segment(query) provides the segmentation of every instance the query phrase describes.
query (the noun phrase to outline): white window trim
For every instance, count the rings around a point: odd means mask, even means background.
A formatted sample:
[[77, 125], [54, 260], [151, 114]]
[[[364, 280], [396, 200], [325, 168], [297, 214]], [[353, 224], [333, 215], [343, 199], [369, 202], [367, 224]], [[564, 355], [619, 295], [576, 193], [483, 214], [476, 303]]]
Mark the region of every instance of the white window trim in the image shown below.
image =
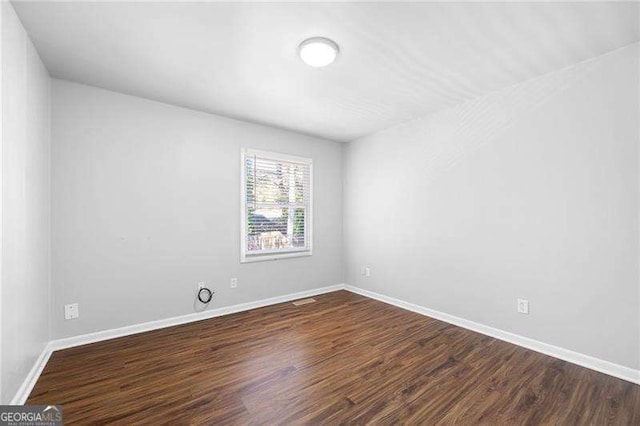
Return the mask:
[[[307, 256], [311, 256], [313, 251], [313, 160], [310, 158], [299, 157], [285, 154], [242, 148], [240, 158], [240, 184], [241, 188], [240, 229], [240, 263], [244, 263], [275, 260]], [[305, 215], [305, 228], [306, 232], [305, 239], [306, 247], [300, 248], [281, 249], [274, 253], [264, 252], [257, 254], [251, 254], [247, 253], [247, 223], [246, 184], [245, 180], [246, 160], [250, 156], [256, 156], [270, 159], [308, 164], [309, 168], [309, 199], [308, 210]]]

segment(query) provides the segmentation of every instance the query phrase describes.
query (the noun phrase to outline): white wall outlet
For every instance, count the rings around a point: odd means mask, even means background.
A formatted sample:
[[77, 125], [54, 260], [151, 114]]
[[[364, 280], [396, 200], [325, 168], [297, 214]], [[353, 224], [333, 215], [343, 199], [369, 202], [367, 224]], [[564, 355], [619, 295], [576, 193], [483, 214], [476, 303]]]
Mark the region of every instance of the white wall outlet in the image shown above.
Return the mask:
[[230, 283], [230, 288], [237, 288], [238, 283], [238, 279], [236, 278], [231, 278]]
[[524, 299], [517, 299], [517, 312], [523, 314], [529, 314], [529, 301]]
[[197, 290], [199, 290], [203, 288], [205, 288], [205, 283], [203, 282], [199, 282], [197, 288]]
[[74, 304], [69, 304], [65, 305], [65, 320], [75, 319], [79, 317], [79, 307], [78, 303], [72, 303]]
[[360, 271], [361, 275], [365, 276], [363, 275], [365, 275], [366, 267], [364, 266], [362, 266]]
[[371, 273], [371, 271], [369, 267], [365, 267], [364, 270], [365, 268], [365, 274], [364, 272], [365, 277], [370, 277]]

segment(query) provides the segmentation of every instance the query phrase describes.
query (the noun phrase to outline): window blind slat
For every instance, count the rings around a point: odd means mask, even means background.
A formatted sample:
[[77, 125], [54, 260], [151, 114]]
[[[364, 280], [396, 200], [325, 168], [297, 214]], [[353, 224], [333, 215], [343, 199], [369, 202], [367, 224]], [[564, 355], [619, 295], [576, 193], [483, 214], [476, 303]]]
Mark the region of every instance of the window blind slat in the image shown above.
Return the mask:
[[311, 160], [294, 161], [279, 157], [275, 153], [273, 158], [262, 156], [246, 154], [244, 158], [243, 184], [245, 189], [245, 208], [244, 217], [245, 223], [244, 250], [247, 255], [271, 254], [280, 252], [285, 253], [310, 249], [309, 233], [309, 223], [311, 196]]

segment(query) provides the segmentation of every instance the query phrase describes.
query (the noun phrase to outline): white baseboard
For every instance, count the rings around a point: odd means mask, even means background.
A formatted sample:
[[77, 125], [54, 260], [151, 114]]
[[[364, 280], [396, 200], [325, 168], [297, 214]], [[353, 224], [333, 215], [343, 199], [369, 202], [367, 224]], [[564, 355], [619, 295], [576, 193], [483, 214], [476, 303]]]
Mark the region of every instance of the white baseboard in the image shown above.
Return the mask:
[[262, 307], [290, 301], [344, 289], [344, 284], [338, 284], [336, 285], [298, 292], [285, 295], [225, 307], [217, 308], [200, 312], [128, 326], [67, 338], [55, 340], [50, 343], [52, 350], [58, 350], [125, 336], [168, 327], [241, 312]]
[[640, 371], [563, 348], [481, 324], [411, 303], [350, 285], [345, 285], [346, 290], [411, 311], [464, 328], [538, 352], [609, 375], [640, 385]]
[[43, 370], [53, 351], [69, 348], [158, 329], [236, 313], [313, 296], [344, 289], [344, 283], [270, 298], [251, 302], [213, 309], [191, 314], [138, 324], [67, 338], [50, 341], [46, 346], [11, 402], [12, 405], [20, 405], [24, 404]]
[[352, 292], [433, 318], [523, 347], [634, 383], [640, 384], [640, 371], [535, 340], [421, 306], [349, 285], [339, 284], [260, 300], [216, 309], [113, 329], [51, 341], [44, 349], [11, 402], [12, 406], [24, 404], [43, 370], [53, 351], [87, 344], [206, 319], [240, 312], [344, 289]]
[[23, 405], [31, 392], [34, 386], [47, 363], [51, 355], [50, 342], [43, 349], [27, 376], [10, 403], [12, 405]]

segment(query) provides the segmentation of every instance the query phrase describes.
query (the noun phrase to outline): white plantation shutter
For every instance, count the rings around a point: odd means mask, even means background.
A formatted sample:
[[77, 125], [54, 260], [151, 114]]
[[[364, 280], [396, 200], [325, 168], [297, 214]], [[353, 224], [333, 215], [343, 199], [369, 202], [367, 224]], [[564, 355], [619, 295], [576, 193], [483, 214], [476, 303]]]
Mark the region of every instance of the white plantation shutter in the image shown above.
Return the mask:
[[245, 149], [242, 156], [242, 225], [241, 242], [242, 250], [241, 261], [265, 260], [280, 257], [287, 257], [311, 254], [312, 180], [312, 159]]

